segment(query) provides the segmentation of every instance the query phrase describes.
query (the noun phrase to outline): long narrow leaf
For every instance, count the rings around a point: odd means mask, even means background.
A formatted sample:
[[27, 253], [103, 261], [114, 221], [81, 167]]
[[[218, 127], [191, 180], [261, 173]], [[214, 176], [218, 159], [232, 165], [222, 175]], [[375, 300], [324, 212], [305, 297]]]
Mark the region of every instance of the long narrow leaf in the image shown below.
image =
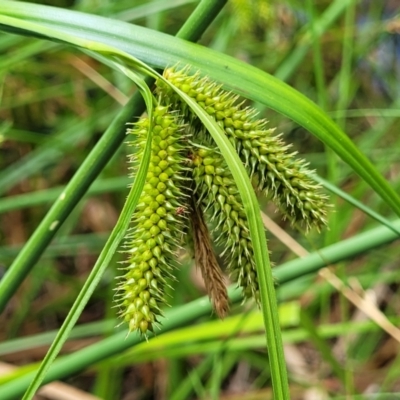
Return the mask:
[[186, 94], [170, 84], [172, 87], [200, 119], [215, 141], [225, 160], [232, 174], [237, 185], [249, 225], [250, 235], [252, 242], [257, 273], [259, 282], [259, 286], [265, 329], [274, 394], [274, 398], [284, 400], [289, 398], [289, 389], [279, 321], [277, 304], [271, 266], [269, 260], [268, 249], [259, 207], [255, 193], [243, 164], [228, 138], [213, 118], [208, 115], [205, 110]]
[[[224, 84], [228, 88], [246, 97], [264, 104], [296, 121], [329, 146], [367, 182], [398, 215], [400, 215], [400, 199], [398, 195], [367, 158], [358, 149], [340, 128], [321, 110], [310, 100], [284, 83], [260, 70], [228, 56], [165, 34], [111, 19], [65, 10], [25, 3], [3, 0], [0, 6], [0, 13], [20, 18], [20, 24], [24, 21], [34, 21], [44, 29], [50, 27], [62, 33], [79, 37], [88, 43], [95, 41], [126, 52], [150, 65], [163, 68], [178, 62], [192, 65], [215, 80]], [[28, 30], [19, 28], [17, 24], [7, 23], [4, 17], [0, 16], [0, 23], [3, 29], [26, 34]], [[31, 34], [45, 34], [38, 29]]]
[[332, 193], [337, 195], [365, 213], [367, 215], [374, 219], [383, 225], [387, 227], [400, 236], [400, 230], [395, 227], [390, 221], [379, 214], [373, 210], [369, 207], [357, 200], [352, 196], [342, 190], [328, 181], [317, 175], [313, 174], [311, 177]]

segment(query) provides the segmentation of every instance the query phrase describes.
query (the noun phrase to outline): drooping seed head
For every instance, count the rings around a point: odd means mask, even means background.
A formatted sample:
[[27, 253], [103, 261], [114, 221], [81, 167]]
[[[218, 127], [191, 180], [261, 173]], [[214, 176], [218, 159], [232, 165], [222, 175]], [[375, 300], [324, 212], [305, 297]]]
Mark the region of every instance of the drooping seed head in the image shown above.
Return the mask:
[[242, 289], [245, 298], [253, 298], [259, 303], [259, 290], [252, 244], [250, 239], [248, 222], [240, 196], [234, 179], [222, 156], [217, 150], [215, 144], [207, 136], [201, 133], [193, 138], [202, 148], [193, 148], [193, 157], [195, 161], [195, 166], [193, 170], [193, 175], [195, 183], [195, 191], [198, 202], [198, 207], [202, 207], [211, 227], [211, 233], [216, 242], [224, 248], [223, 255], [226, 261], [231, 276]]
[[[135, 212], [132, 218], [132, 226], [126, 238], [126, 251], [129, 255], [128, 264], [119, 284], [120, 312], [122, 317], [128, 324], [130, 331], [138, 331], [145, 335], [147, 331], [152, 331], [166, 301], [164, 291], [168, 281], [172, 278], [171, 272], [174, 259], [174, 253], [180, 244], [184, 224], [187, 217], [185, 213], [176, 213], [177, 209], [185, 207], [187, 188], [183, 184], [187, 169], [184, 162], [185, 156], [179, 148], [183, 129], [178, 119], [178, 114], [170, 112], [167, 106], [157, 106], [153, 112], [153, 139], [151, 149], [151, 156], [145, 184]], [[138, 147], [137, 160], [141, 160], [146, 141], [149, 122], [148, 118], [142, 118], [128, 133], [132, 136], [133, 142]]]
[[[283, 142], [280, 135], [274, 135], [274, 129], [265, 129], [266, 121], [254, 119], [257, 113], [254, 109], [241, 107], [237, 96], [223, 90], [222, 85], [218, 85], [198, 73], [187, 75], [188, 69], [178, 70], [170, 69], [165, 70], [164, 77], [196, 101], [209, 115], [213, 117], [226, 134], [242, 160], [250, 177], [254, 179], [258, 190], [273, 200], [293, 225], [298, 223], [308, 229], [314, 227], [321, 228], [326, 224], [327, 198], [320, 190], [320, 186], [309, 177], [310, 173], [307, 169], [307, 164], [302, 160], [295, 157], [296, 153], [289, 152], [290, 147]], [[195, 125], [200, 126], [196, 117], [181, 100], [177, 94], [161, 81], [157, 81], [158, 90], [163, 93], [168, 94], [185, 113], [188, 121]]]

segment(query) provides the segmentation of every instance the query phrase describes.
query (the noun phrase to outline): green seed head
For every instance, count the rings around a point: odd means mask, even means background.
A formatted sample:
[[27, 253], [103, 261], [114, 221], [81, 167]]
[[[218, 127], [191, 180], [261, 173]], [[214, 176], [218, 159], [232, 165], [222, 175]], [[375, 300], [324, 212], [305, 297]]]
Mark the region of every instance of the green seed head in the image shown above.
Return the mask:
[[[266, 121], [255, 119], [256, 111], [250, 108], [243, 108], [237, 103], [238, 97], [223, 90], [221, 85], [217, 85], [206, 78], [202, 78], [199, 73], [192, 75], [187, 75], [186, 70], [175, 70], [170, 68], [165, 71], [164, 77], [195, 100], [209, 115], [213, 116], [229, 138], [246, 167], [248, 174], [256, 183], [257, 189], [273, 200], [292, 224], [300, 223], [307, 230], [315, 226], [318, 230], [326, 224], [327, 197], [320, 192], [320, 186], [309, 178], [309, 172], [304, 161], [296, 158], [295, 154], [288, 151], [290, 147], [284, 143], [279, 135], [273, 135], [274, 129], [265, 129]], [[193, 122], [196, 118], [181, 101], [179, 97], [167, 86], [159, 83], [159, 91], [169, 95], [185, 113], [188, 120]], [[204, 167], [210, 165], [205, 162]], [[207, 173], [212, 170], [208, 168]]]
[[[208, 236], [206, 224], [212, 228], [210, 234], [216, 242], [224, 248], [223, 253], [231, 275], [242, 289], [245, 298], [253, 297], [259, 303], [259, 288], [248, 222], [237, 186], [225, 161], [219, 152], [215, 143], [198, 118], [168, 85], [159, 79], [157, 86], [159, 104], [154, 110], [152, 123], [146, 118], [141, 119], [129, 131], [138, 150], [134, 160], [142, 160], [148, 129], [151, 124], [153, 136], [150, 161], [145, 184], [135, 212], [132, 218], [132, 227], [127, 239], [128, 266], [119, 286], [121, 314], [131, 330], [136, 330], [144, 334], [154, 329], [165, 303], [164, 289], [171, 277], [173, 257], [182, 240], [183, 233], [187, 233], [187, 215], [191, 215], [192, 226], [200, 226], [204, 233], [197, 238], [194, 228], [192, 233], [198, 248]], [[216, 122], [224, 132], [240, 157], [254, 186], [262, 193], [271, 198], [293, 224], [300, 224], [307, 229], [314, 227], [321, 228], [325, 223], [327, 202], [318, 185], [311, 180], [305, 161], [299, 160], [273, 129], [266, 129], [266, 121], [255, 119], [257, 112], [250, 108], [243, 108], [236, 96], [223, 90], [221, 86], [201, 77], [199, 73], [188, 75], [186, 70], [167, 69], [163, 75], [166, 79], [197, 102]], [[215, 300], [215, 287], [208, 282], [209, 293], [221, 315], [226, 308], [225, 297], [221, 304]], [[203, 267], [212, 261], [208, 249], [195, 257], [202, 260]], [[203, 268], [206, 276], [219, 276], [218, 281], [222, 286], [223, 280], [214, 268]], [[194, 218], [195, 213], [202, 217]]]
[[[139, 204], [132, 218], [133, 225], [127, 238], [127, 244], [129, 256], [129, 265], [119, 284], [121, 315], [128, 324], [130, 332], [136, 330], [144, 334], [148, 331], [152, 331], [163, 306], [166, 302], [164, 294], [164, 289], [168, 278], [171, 278], [171, 265], [173, 261], [173, 253], [179, 246], [186, 216], [182, 214], [177, 215], [176, 210], [184, 203], [187, 190], [181, 183], [186, 173], [184, 166], [184, 154], [175, 147], [171, 151], [168, 144], [168, 140], [174, 143], [179, 143], [182, 137], [182, 127], [178, 122], [176, 113], [170, 113], [167, 107], [159, 106], [154, 109], [153, 116], [153, 137], [150, 163], [148, 172]], [[128, 132], [133, 136], [133, 140], [138, 146], [138, 160], [142, 157], [147, 135], [147, 130], [142, 128], [150, 126], [148, 119], [142, 119]]]
[[[252, 244], [250, 240], [248, 224], [234, 180], [223, 158], [217, 151], [213, 142], [205, 134], [199, 134], [193, 139], [202, 146], [209, 146], [207, 150], [203, 147], [194, 150], [194, 156], [199, 160], [194, 168], [193, 175], [195, 183], [195, 191], [203, 208], [206, 212], [206, 216], [212, 225], [211, 233], [217, 243], [225, 248], [224, 253], [231, 276], [237, 277], [238, 285], [242, 288], [244, 297], [248, 298], [253, 297], [258, 301], [258, 281], [255, 267]], [[239, 219], [239, 212], [232, 211], [233, 205], [238, 205], [239, 211], [245, 216]], [[195, 170], [203, 167], [204, 173], [200, 174]], [[236, 195], [229, 195], [229, 191], [234, 191]]]

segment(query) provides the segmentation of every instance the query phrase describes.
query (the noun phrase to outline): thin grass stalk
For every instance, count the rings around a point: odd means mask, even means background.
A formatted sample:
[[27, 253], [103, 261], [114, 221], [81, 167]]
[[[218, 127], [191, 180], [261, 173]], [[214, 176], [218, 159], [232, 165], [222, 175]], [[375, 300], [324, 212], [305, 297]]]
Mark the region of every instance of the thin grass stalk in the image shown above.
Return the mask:
[[[355, 17], [355, 2], [346, 9], [342, 42], [342, 55], [341, 68], [339, 74], [339, 98], [337, 102], [336, 109], [344, 110], [348, 107], [350, 99], [351, 75], [351, 71], [353, 52], [355, 41], [354, 35]], [[348, 353], [351, 333], [349, 332], [343, 336], [344, 370], [344, 379], [345, 393], [350, 396], [356, 395], [353, 369], [351, 367], [352, 362], [349, 358]], [[328, 152], [328, 180], [333, 183], [337, 183], [339, 174], [336, 155], [331, 151]], [[350, 305], [343, 292], [339, 291], [339, 304], [340, 318], [343, 322], [349, 320], [350, 314]], [[340, 236], [338, 214], [332, 218], [333, 225], [332, 233], [327, 235], [327, 240], [336, 241]], [[337, 270], [338, 277], [343, 281], [346, 277], [346, 269], [344, 263], [339, 263]], [[345, 129], [346, 123], [346, 119], [342, 119], [337, 122], [341, 128]]]
[[280, 79], [285, 81], [289, 80], [296, 71], [297, 68], [309, 52], [309, 50], [313, 43], [313, 40], [320, 36], [339, 18], [349, 5], [357, 1], [358, 0], [334, 0], [329, 5], [321, 16], [315, 21], [314, 26], [315, 36], [307, 29], [299, 39], [295, 47], [284, 61], [278, 68], [275, 73], [275, 76]]
[[[274, 275], [282, 288], [285, 284], [307, 275], [312, 274], [329, 264], [334, 264], [341, 261], [355, 257], [377, 247], [393, 242], [400, 237], [387, 227], [378, 227], [314, 252], [303, 258], [290, 261], [274, 269]], [[48, 373], [45, 377], [43, 383], [48, 383], [55, 380], [64, 379], [77, 373], [94, 364], [124, 351], [141, 342], [139, 335], [131, 334], [125, 341], [126, 332], [120, 332], [74, 353], [62, 357], [54, 362]], [[211, 304], [206, 296], [185, 305], [169, 310], [165, 313], [166, 317], [158, 336], [165, 332], [188, 323], [200, 317], [208, 315], [211, 311]], [[8, 383], [1, 386], [2, 400], [11, 400], [23, 394], [35, 374], [34, 370], [25, 374]], [[228, 290], [231, 302], [238, 302], [241, 298], [241, 291], [232, 287]], [[400, 229], [400, 219], [391, 222], [396, 229]]]
[[323, 59], [322, 54], [321, 43], [316, 24], [317, 24], [315, 6], [312, 0], [307, 0], [306, 3], [311, 25], [310, 29], [311, 31], [313, 54], [313, 61], [315, 81], [317, 93], [317, 103], [323, 110], [327, 110], [327, 93], [325, 81]]

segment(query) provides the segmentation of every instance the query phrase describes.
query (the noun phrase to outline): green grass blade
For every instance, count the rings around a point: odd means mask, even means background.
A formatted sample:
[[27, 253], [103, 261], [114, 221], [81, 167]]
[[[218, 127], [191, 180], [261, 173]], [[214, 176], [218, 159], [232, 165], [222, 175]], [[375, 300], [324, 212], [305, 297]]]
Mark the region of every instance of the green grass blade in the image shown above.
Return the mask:
[[[374, 248], [393, 242], [399, 237], [386, 227], [378, 227], [348, 239], [322, 249], [303, 258], [290, 261], [274, 269], [274, 274], [282, 288], [286, 283], [316, 271], [321, 268], [325, 267], [327, 263], [332, 264], [354, 257]], [[96, 363], [130, 348], [140, 342], [140, 336], [133, 334], [126, 338], [125, 333], [121, 332], [114, 335], [86, 348], [55, 361], [45, 378], [44, 383], [68, 377]], [[166, 311], [161, 330], [158, 335], [180, 326], [203, 316], [209, 315], [211, 311], [211, 305], [207, 297], [203, 297], [188, 304]], [[1, 386], [2, 400], [11, 400], [21, 395], [28, 386], [34, 375], [34, 371], [29, 373]], [[230, 288], [229, 295], [232, 302], [240, 301], [241, 295], [239, 290]], [[400, 218], [392, 223], [396, 228], [400, 230]], [[292, 337], [290, 340], [305, 340], [304, 335], [296, 339]], [[263, 335], [263, 343], [265, 338]]]
[[212, 118], [191, 98], [177, 88], [170, 84], [173, 88], [199, 118], [212, 136], [231, 171], [239, 191], [247, 218], [254, 252], [254, 257], [259, 281], [260, 297], [264, 321], [274, 395], [276, 399], [289, 399], [289, 393], [288, 380], [281, 336], [272, 270], [270, 263], [265, 234], [257, 199], [249, 178], [242, 162], [226, 135]]
[[[399, 216], [400, 214], [400, 197], [371, 163], [336, 124], [309, 99], [277, 79], [247, 64], [215, 51], [157, 32], [115, 20], [66, 10], [57, 10], [56, 15], [51, 7], [41, 6], [26, 3], [3, 0], [0, 10], [3, 14], [20, 18], [19, 22], [10, 23], [6, 16], [0, 16], [0, 21], [3, 25], [3, 29], [9, 29], [22, 33], [17, 25], [27, 21], [36, 21], [35, 26], [41, 25], [40, 32], [32, 32], [44, 34], [50, 26], [52, 31], [57, 30], [59, 39], [74, 36], [73, 42], [87, 45], [91, 48], [104, 49], [114, 48], [115, 53], [127, 52], [148, 64], [158, 67], [164, 67], [178, 62], [192, 65], [195, 69], [199, 69], [213, 79], [224, 84], [226, 88], [269, 107], [287, 116], [304, 127], [330, 147], [364, 179]], [[98, 44], [94, 45], [94, 41], [103, 44], [99, 48]], [[133, 38], [128, 43], [126, 37]]]
[[[231, 331], [217, 332], [205, 340], [200, 339], [195, 341], [187, 337], [183, 339], [172, 341], [166, 346], [159, 343], [159, 339], [180, 333], [180, 330], [167, 333], [148, 343], [141, 343], [126, 352], [120, 357], [114, 357], [107, 362], [116, 367], [126, 367], [145, 362], [150, 362], [162, 358], [178, 358], [192, 356], [195, 354], [207, 354], [214, 353], [221, 349], [221, 342]], [[382, 329], [374, 321], [352, 321], [341, 323], [320, 325], [316, 330], [321, 339], [330, 339], [341, 336], [350, 330], [354, 334], [378, 332]], [[231, 338], [224, 345], [227, 352], [235, 352], [252, 349], [263, 349], [265, 341], [264, 335], [253, 332], [253, 334]], [[284, 343], [289, 343], [294, 344], [307, 341], [309, 337], [309, 333], [306, 329], [300, 328], [290, 328], [292, 329], [283, 330], [282, 334]], [[389, 318], [390, 323], [397, 324], [400, 322], [400, 317]], [[158, 346], [151, 346], [155, 341]]]
[[[109, 337], [96, 344], [62, 358], [54, 362], [49, 372], [45, 377], [43, 383], [47, 383], [59, 378], [61, 376], [68, 376], [112, 355], [117, 354], [145, 340], [136, 333], [126, 336], [126, 332], [120, 332]], [[165, 332], [180, 326], [196, 319], [202, 316], [208, 315], [211, 311], [211, 305], [208, 298], [203, 297], [188, 304], [166, 311], [161, 332]], [[2, 400], [13, 400], [17, 397], [21, 396], [28, 386], [36, 372], [28, 372], [28, 373], [8, 383], [1, 386], [1, 390]], [[235, 300], [240, 299], [240, 291], [233, 291]]]
[[[4, 198], [0, 198], [0, 214], [13, 210], [21, 209], [45, 204], [52, 203], [58, 198], [65, 189], [65, 186], [61, 186], [48, 189], [12, 196]], [[132, 179], [125, 177], [116, 177], [114, 178], [104, 179], [95, 181], [88, 191], [88, 195], [94, 195], [109, 192], [125, 190]]]
[[324, 188], [337, 195], [351, 204], [362, 211], [369, 216], [399, 235], [400, 235], [400, 230], [395, 227], [389, 220], [383, 217], [369, 207], [357, 200], [352, 196], [343, 191], [336, 186], [332, 184], [328, 181], [314, 174], [313, 173], [312, 178], [319, 183], [324, 186]]

